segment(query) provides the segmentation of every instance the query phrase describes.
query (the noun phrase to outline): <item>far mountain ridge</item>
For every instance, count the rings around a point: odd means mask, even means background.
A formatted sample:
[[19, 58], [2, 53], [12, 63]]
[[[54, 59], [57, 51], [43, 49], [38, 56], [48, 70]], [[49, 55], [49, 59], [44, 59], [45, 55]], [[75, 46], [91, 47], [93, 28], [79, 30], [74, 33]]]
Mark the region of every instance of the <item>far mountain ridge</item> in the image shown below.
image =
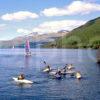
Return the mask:
[[[12, 48], [13, 46], [18, 47], [24, 47], [26, 39], [28, 39], [29, 40], [31, 45], [35, 45], [34, 44], [36, 45], [36, 43], [40, 45], [41, 44], [42, 46], [42, 44], [50, 42], [55, 40], [56, 39], [65, 35], [69, 32], [67, 31], [66, 33], [62, 31], [60, 32], [54, 33], [40, 34], [39, 34], [35, 32], [37, 34], [31, 33], [29, 35], [21, 36], [15, 38], [11, 40], [0, 41], [0, 48]], [[32, 46], [30, 47], [35, 47], [33, 46]]]

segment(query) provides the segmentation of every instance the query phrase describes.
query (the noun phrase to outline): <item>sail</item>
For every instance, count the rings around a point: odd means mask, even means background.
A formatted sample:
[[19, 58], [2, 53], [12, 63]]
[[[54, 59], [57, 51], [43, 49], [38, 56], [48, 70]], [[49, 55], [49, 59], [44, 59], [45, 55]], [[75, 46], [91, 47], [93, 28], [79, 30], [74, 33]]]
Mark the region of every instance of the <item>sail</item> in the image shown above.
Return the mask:
[[26, 51], [26, 55], [30, 55], [31, 54], [30, 49], [30, 47], [29, 40], [26, 40], [25, 51]]

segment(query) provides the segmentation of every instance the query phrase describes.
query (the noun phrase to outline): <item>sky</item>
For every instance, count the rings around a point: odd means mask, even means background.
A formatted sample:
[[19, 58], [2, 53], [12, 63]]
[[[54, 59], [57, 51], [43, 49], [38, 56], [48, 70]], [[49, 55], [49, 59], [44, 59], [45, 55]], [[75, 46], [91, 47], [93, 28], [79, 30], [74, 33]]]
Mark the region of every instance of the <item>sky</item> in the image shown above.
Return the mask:
[[69, 31], [81, 25], [86, 23], [88, 21], [95, 18], [100, 17], [100, 0], [0, 0], [0, 40], [9, 40], [15, 38], [19, 36], [27, 35], [31, 33], [37, 32], [40, 34], [55, 32], [62, 30], [69, 30]]

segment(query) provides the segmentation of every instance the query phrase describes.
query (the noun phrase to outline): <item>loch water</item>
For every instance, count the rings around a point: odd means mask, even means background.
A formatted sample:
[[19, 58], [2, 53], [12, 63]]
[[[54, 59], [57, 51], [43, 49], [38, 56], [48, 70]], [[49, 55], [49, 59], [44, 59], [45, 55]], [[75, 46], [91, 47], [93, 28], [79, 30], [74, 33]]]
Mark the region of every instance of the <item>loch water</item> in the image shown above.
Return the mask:
[[[31, 49], [32, 54], [33, 55], [29, 57], [25, 57], [24, 52], [25, 54], [25, 50], [23, 49], [18, 49], [14, 48], [16, 49], [0, 49], [0, 100], [100, 100], [100, 64], [99, 66], [96, 62], [96, 50], [88, 49]], [[62, 68], [66, 65], [64, 64], [73, 64], [74, 68], [75, 66], [75, 71], [80, 71], [82, 75], [83, 78], [80, 80], [78, 80], [74, 78], [72, 78], [68, 75], [62, 79], [61, 80], [53, 79], [47, 74], [42, 72], [42, 70], [44, 67], [43, 61], [45, 61], [53, 68]], [[17, 84], [13, 81], [12, 77], [17, 77], [20, 73], [24, 73], [27, 79], [34, 81], [34, 83], [32, 84], [25, 84], [21, 85]]]

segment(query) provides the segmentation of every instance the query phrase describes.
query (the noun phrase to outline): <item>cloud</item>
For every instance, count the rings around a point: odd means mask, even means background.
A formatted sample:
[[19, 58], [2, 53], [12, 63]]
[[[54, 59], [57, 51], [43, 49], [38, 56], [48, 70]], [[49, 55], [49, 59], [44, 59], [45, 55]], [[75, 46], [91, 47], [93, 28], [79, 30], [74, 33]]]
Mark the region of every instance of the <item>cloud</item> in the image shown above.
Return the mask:
[[63, 20], [59, 21], [53, 21], [45, 22], [34, 28], [33, 29], [32, 31], [34, 32], [38, 32], [40, 34], [47, 33], [56, 32], [62, 30], [71, 30], [85, 23], [87, 21], [77, 20]]
[[46, 16], [60, 16], [69, 15], [84, 14], [88, 14], [95, 11], [100, 11], [100, 4], [85, 2], [87, 1], [73, 1], [72, 3], [63, 8], [58, 8], [54, 7], [52, 8], [44, 9], [41, 13]]
[[22, 34], [20, 35], [24, 34], [22, 35], [26, 35], [32, 32], [30, 30], [19, 28], [21, 29], [17, 29], [17, 32], [20, 33]]
[[33, 32], [38, 32], [38, 34], [42, 34], [47, 33], [57, 32], [61, 30], [69, 30], [69, 31], [77, 27], [86, 23], [86, 21], [80, 20], [62, 20], [58, 21], [50, 21], [42, 23], [36, 27], [34, 27], [34, 28], [30, 30], [21, 28], [16, 30], [18, 31], [17, 32], [22, 34], [20, 35], [27, 35]]
[[20, 11], [18, 12], [8, 14], [10, 13], [8, 13], [4, 15], [1, 16], [1, 19], [10, 21], [13, 20], [24, 20], [28, 18], [30, 18], [34, 19], [40, 17], [35, 13], [34, 13], [27, 11]]

